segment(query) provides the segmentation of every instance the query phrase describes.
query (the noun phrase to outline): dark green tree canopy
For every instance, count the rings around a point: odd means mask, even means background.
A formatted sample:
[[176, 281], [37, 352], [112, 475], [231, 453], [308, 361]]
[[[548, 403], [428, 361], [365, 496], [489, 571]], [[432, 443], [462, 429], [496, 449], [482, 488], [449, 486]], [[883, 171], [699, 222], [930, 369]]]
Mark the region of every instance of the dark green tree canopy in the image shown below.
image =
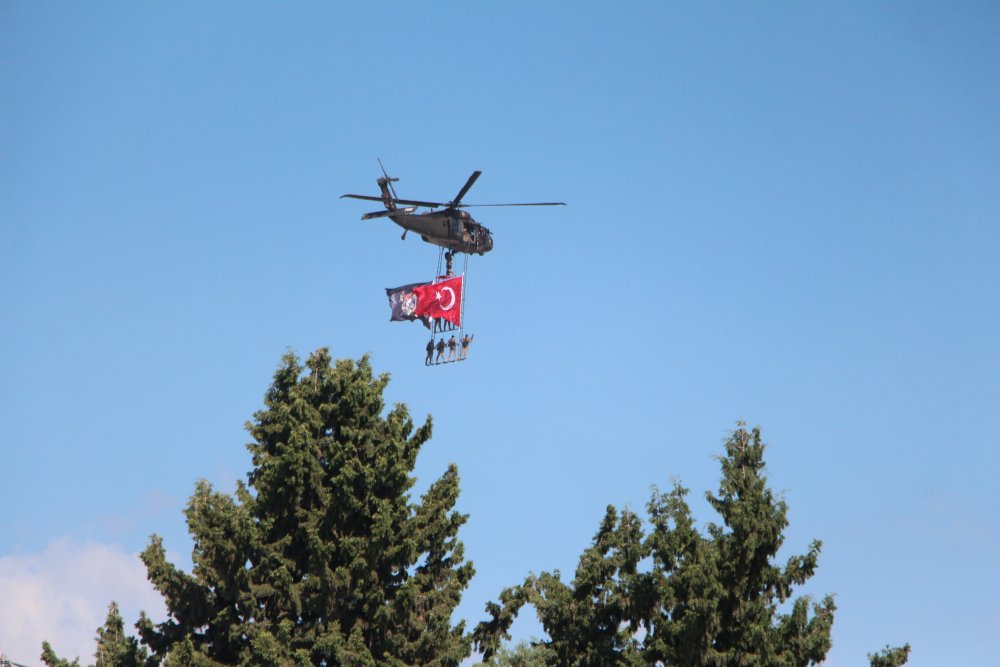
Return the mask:
[[[161, 539], [154, 535], [142, 555], [150, 580], [165, 599], [169, 618], [157, 624], [142, 614], [137, 625], [142, 644], [127, 635], [114, 602], [98, 635], [97, 667], [368, 666], [455, 667], [477, 647], [487, 665], [583, 667], [637, 666], [734, 667], [804, 667], [822, 662], [828, 652], [835, 607], [831, 595], [818, 602], [793, 594], [816, 572], [821, 544], [815, 540], [805, 553], [777, 562], [787, 526], [787, 506], [768, 488], [760, 431], [739, 425], [725, 443], [719, 489], [705, 497], [722, 521], [697, 529], [680, 483], [664, 494], [654, 490], [645, 521], [635, 512], [609, 507], [569, 584], [556, 572], [531, 575], [487, 605], [488, 618], [471, 635], [450, 620], [474, 571], [457, 536], [467, 517], [455, 511], [460, 486], [453, 465], [416, 501], [411, 496], [417, 455], [431, 435], [431, 420], [416, 428], [404, 404], [387, 409], [382, 398], [389, 376], [374, 374], [368, 359], [332, 361], [326, 349], [319, 349], [303, 364], [291, 352], [283, 357], [261, 409], [248, 424], [252, 469], [230, 496], [199, 480], [184, 512], [194, 544], [190, 574], [168, 562]], [[549, 639], [509, 649], [500, 646], [523, 605], [534, 606]], [[868, 655], [872, 667], [898, 667], [908, 661], [908, 645]], [[79, 661], [61, 660], [45, 642], [41, 659], [50, 667], [79, 667]]]
[[906, 663], [911, 649], [909, 643], [901, 647], [893, 647], [887, 646], [879, 652], [872, 654], [867, 654], [870, 662], [870, 667], [900, 667]]
[[487, 661], [481, 664], [487, 667], [545, 667], [555, 659], [552, 649], [543, 643], [533, 641], [530, 643], [522, 642], [511, 648], [502, 647]]
[[[125, 633], [123, 620], [116, 602], [111, 602], [104, 625], [97, 629], [96, 663], [94, 667], [142, 667], [147, 659], [147, 652], [139, 646], [137, 640]], [[46, 640], [43, 644], [41, 659], [48, 667], [79, 667], [79, 660], [75, 659], [71, 662], [58, 657]]]
[[285, 356], [266, 395], [265, 406], [248, 425], [253, 468], [232, 497], [199, 482], [185, 512], [194, 544], [192, 573], [186, 573], [167, 562], [161, 540], [155, 535], [142, 555], [152, 582], [165, 598], [169, 619], [157, 625], [144, 616], [138, 625], [143, 643], [151, 649], [151, 663], [246, 665], [456, 665], [470, 653], [470, 640], [461, 623], [453, 627], [450, 617], [473, 573], [456, 534], [467, 518], [453, 510], [459, 491], [458, 473], [452, 465], [416, 503], [410, 496], [417, 453], [431, 435], [431, 419], [416, 429], [404, 404], [385, 411], [382, 396], [389, 376], [375, 376], [367, 359], [334, 362], [323, 348], [310, 356], [304, 368], [292, 353]]
[[558, 572], [530, 576], [520, 585], [503, 590], [499, 602], [486, 605], [490, 619], [479, 624], [473, 636], [487, 663], [495, 662], [494, 654], [508, 658], [499, 645], [524, 604], [532, 604], [549, 638], [542, 651], [532, 651], [531, 658], [549, 665], [591, 667], [655, 665], [697, 667], [804, 667], [822, 662], [829, 648], [835, 606], [831, 595], [814, 604], [808, 597], [792, 598], [793, 591], [815, 573], [821, 544], [815, 540], [806, 554], [790, 557], [782, 567], [775, 562], [787, 523], [785, 503], [769, 490], [764, 472], [764, 446], [758, 429], [748, 430], [741, 424], [728, 438], [721, 458], [722, 476], [718, 492], [705, 495], [723, 523], [707, 525], [704, 534], [696, 528], [686, 498], [688, 491], [677, 483], [669, 493], [654, 493], [647, 507], [650, 528], [647, 534], [637, 514], [608, 507], [592, 545], [582, 554], [573, 581], [564, 584]]

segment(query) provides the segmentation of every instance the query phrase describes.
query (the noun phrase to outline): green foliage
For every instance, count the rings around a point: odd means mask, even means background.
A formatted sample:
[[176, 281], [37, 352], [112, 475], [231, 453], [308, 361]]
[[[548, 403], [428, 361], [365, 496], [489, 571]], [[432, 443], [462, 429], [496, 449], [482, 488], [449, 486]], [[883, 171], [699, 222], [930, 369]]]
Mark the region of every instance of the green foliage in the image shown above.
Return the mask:
[[485, 667], [544, 667], [552, 663], [556, 657], [552, 649], [543, 643], [535, 641], [530, 643], [522, 642], [511, 649], [503, 647], [487, 661], [479, 664]]
[[[123, 620], [116, 602], [112, 602], [109, 606], [108, 612], [104, 625], [97, 629], [96, 663], [94, 667], [141, 667], [147, 659], [147, 652], [139, 646], [137, 640], [125, 634]], [[50, 644], [46, 641], [43, 645], [42, 661], [49, 667], [79, 667], [79, 659], [75, 659], [71, 662], [58, 658]]]
[[[232, 666], [455, 667], [470, 653], [473, 640], [488, 667], [635, 667], [650, 665], [704, 667], [804, 667], [822, 662], [828, 652], [835, 607], [831, 595], [817, 603], [792, 593], [814, 575], [822, 543], [814, 540], [806, 553], [776, 564], [788, 523], [786, 505], [767, 486], [761, 434], [740, 424], [726, 441], [719, 490], [705, 497], [722, 521], [697, 529], [686, 500], [688, 490], [676, 483], [666, 494], [655, 490], [647, 506], [648, 528], [635, 512], [608, 507], [591, 545], [581, 556], [572, 581], [564, 583], [559, 572], [531, 575], [485, 606], [489, 617], [468, 636], [462, 623], [451, 625], [452, 615], [474, 571], [456, 535], [467, 518], [453, 510], [460, 490], [457, 470], [452, 465], [416, 503], [410, 496], [417, 453], [431, 435], [431, 420], [416, 428], [402, 403], [386, 411], [382, 397], [389, 376], [375, 376], [367, 359], [333, 362], [323, 348], [302, 365], [294, 355], [286, 354], [265, 397], [265, 405], [248, 424], [252, 470], [231, 496], [217, 492], [205, 481], [198, 482], [184, 512], [194, 544], [192, 572], [184, 572], [168, 562], [161, 539], [154, 535], [142, 556], [150, 579], [166, 601], [168, 619], [156, 625], [143, 613], [136, 625], [144, 646], [126, 635], [117, 605], [112, 602], [105, 625], [98, 630], [97, 667], [227, 667]], [[550, 639], [509, 649], [500, 647], [522, 606], [533, 605]], [[869, 654], [872, 667], [897, 667], [906, 663], [910, 646]], [[41, 659], [49, 667], [79, 667], [79, 661], [60, 660], [46, 641]]]
[[151, 663], [170, 665], [456, 665], [471, 652], [464, 624], [451, 625], [451, 616], [473, 572], [456, 534], [467, 518], [453, 510], [460, 488], [454, 465], [415, 503], [410, 496], [417, 453], [431, 435], [431, 420], [416, 429], [404, 404], [385, 412], [382, 395], [389, 376], [374, 376], [368, 359], [332, 362], [325, 348], [310, 356], [304, 369], [292, 353], [285, 356], [265, 397], [265, 405], [248, 425], [253, 468], [233, 497], [213, 491], [208, 482], [199, 482], [185, 512], [194, 544], [192, 573], [183, 572], [167, 561], [161, 540], [155, 535], [142, 555], [151, 581], [165, 598], [169, 620], [155, 625], [144, 614], [138, 624], [143, 643], [152, 649]]
[[40, 657], [44, 664], [50, 667], [79, 667], [79, 659], [77, 658], [71, 662], [60, 658], [56, 655], [52, 647], [48, 641], [43, 641], [43, 651]]
[[721, 525], [709, 524], [704, 535], [696, 529], [686, 500], [687, 490], [678, 485], [665, 495], [655, 491], [647, 507], [651, 529], [647, 536], [637, 515], [609, 507], [590, 548], [581, 557], [572, 583], [563, 583], [558, 572], [529, 576], [523, 584], [502, 591], [499, 602], [486, 605], [490, 619], [478, 625], [474, 637], [487, 662], [496, 654], [521, 606], [531, 603], [550, 638], [544, 664], [569, 666], [650, 665], [796, 667], [821, 663], [829, 649], [835, 604], [829, 595], [816, 605], [803, 597], [792, 600], [792, 591], [814, 575], [821, 544], [815, 541], [805, 555], [791, 557], [782, 568], [774, 563], [787, 524], [785, 503], [772, 495], [764, 475], [764, 447], [758, 430], [748, 431], [741, 425], [726, 442], [719, 491], [706, 497], [723, 521]]
[[899, 667], [903, 665], [907, 662], [911, 648], [908, 643], [901, 647], [891, 647], [887, 645], [884, 649], [875, 654], [868, 654], [871, 667]]
[[140, 667], [144, 664], [147, 657], [147, 651], [139, 646], [136, 639], [125, 634], [123, 620], [116, 602], [111, 602], [104, 626], [98, 629], [96, 656], [96, 667]]

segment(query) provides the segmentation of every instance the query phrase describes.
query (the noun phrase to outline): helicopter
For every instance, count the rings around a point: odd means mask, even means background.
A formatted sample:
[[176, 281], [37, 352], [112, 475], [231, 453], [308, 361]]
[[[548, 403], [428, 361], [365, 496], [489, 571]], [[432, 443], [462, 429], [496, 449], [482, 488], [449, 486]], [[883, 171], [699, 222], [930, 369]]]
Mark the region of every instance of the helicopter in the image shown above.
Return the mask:
[[[547, 206], [566, 205], [561, 202], [494, 204], [464, 204], [462, 199], [480, 176], [482, 171], [474, 171], [453, 200], [446, 202], [435, 202], [403, 199], [399, 199], [392, 184], [400, 179], [389, 176], [379, 160], [384, 176], [377, 179], [382, 196], [345, 194], [340, 197], [382, 202], [386, 210], [363, 214], [361, 219], [365, 221], [385, 216], [404, 229], [401, 239], [405, 239], [409, 230], [418, 233], [423, 241], [445, 249], [449, 267], [454, 254], [461, 253], [483, 255], [493, 249], [493, 239], [490, 230], [478, 222], [467, 212], [460, 209], [475, 206]], [[415, 212], [420, 208], [440, 209], [424, 213]]]

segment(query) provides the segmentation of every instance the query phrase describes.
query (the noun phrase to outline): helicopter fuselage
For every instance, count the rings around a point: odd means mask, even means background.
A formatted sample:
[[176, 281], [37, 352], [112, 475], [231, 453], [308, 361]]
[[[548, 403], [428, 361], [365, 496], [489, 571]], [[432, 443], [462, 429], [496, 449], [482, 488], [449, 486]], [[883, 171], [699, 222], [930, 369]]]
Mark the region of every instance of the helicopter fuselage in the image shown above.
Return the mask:
[[[399, 199], [392, 185], [398, 178], [389, 177], [383, 168], [383, 176], [377, 179], [381, 196], [345, 194], [340, 197], [381, 202], [386, 210], [362, 214], [362, 220], [387, 217], [404, 229], [403, 239], [410, 230], [419, 234], [424, 241], [447, 249], [453, 253], [477, 254], [482, 255], [494, 249], [491, 231], [475, 220], [462, 208], [474, 205], [462, 203], [462, 199], [480, 175], [480, 171], [473, 172], [455, 198], [449, 202]], [[561, 202], [531, 203], [474, 204], [478, 206], [548, 206], [565, 205]], [[415, 212], [420, 208], [439, 209], [421, 214]], [[400, 203], [406, 208], [399, 208]]]
[[455, 209], [448, 209], [420, 214], [415, 214], [411, 208], [388, 212], [386, 216], [405, 230], [415, 232], [426, 242], [449, 249], [454, 252], [483, 255], [493, 249], [492, 233], [487, 228], [474, 220], [467, 212]]

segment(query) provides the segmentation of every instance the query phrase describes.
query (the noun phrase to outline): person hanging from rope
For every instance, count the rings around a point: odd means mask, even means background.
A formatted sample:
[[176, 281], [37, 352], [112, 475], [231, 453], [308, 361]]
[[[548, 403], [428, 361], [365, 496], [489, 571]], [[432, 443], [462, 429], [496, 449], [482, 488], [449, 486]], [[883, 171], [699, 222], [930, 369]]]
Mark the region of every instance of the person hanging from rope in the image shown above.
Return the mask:
[[425, 365], [431, 365], [435, 348], [435, 346], [433, 335], [429, 340], [426, 346], [426, 354]]
[[435, 363], [438, 364], [442, 363], [444, 352], [445, 346], [445, 342], [443, 338], [438, 340], [436, 347], [437, 354]]
[[465, 334], [461, 340], [461, 348], [459, 354], [459, 360], [465, 360], [467, 356], [470, 345], [474, 337], [474, 334], [471, 338], [468, 334]]
[[448, 361], [450, 362], [455, 360], [456, 354], [457, 342], [453, 334], [447, 342], [448, 352]]

